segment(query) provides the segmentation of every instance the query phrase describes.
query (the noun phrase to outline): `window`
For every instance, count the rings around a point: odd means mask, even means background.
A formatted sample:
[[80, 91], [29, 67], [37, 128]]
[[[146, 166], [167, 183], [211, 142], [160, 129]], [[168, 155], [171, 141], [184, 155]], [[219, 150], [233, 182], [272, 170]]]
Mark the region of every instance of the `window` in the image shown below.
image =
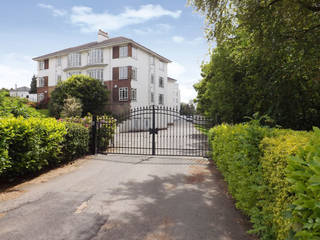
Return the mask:
[[132, 68], [132, 73], [131, 74], [132, 80], [137, 80], [137, 68], [133, 67]]
[[154, 81], [154, 74], [151, 74], [151, 82], [153, 85]]
[[154, 103], [154, 94], [155, 93], [151, 92], [151, 103]]
[[159, 68], [160, 70], [164, 70], [164, 64], [161, 60], [159, 63]]
[[133, 47], [132, 48], [132, 58], [137, 59], [137, 48]]
[[164, 95], [163, 94], [159, 94], [159, 104], [162, 105], [164, 104]]
[[119, 48], [120, 57], [128, 57], [128, 46], [123, 46]]
[[136, 88], [132, 88], [131, 91], [131, 99], [132, 101], [136, 101], [137, 99], [137, 89]]
[[49, 69], [49, 59], [45, 59], [47, 60], [44, 60], [44, 69]]
[[163, 87], [162, 88], [164, 87], [164, 82], [163, 77], [159, 77], [159, 87]]
[[154, 65], [155, 63], [155, 57], [154, 56], [150, 56], [150, 64]]
[[119, 79], [128, 79], [128, 67], [119, 67]]
[[40, 61], [39, 64], [39, 70], [43, 70], [44, 68], [44, 61]]
[[38, 102], [39, 102], [43, 101], [45, 96], [44, 97], [44, 93], [39, 93], [38, 96]]
[[119, 88], [119, 100], [122, 101], [127, 101], [128, 99], [128, 88], [126, 87], [123, 87]]
[[74, 72], [69, 72], [68, 75], [68, 77], [70, 77], [74, 75], [80, 75], [81, 73], [81, 71], [72, 71]]
[[68, 66], [71, 67], [76, 67], [81, 66], [81, 53], [72, 53], [68, 55]]
[[39, 77], [38, 80], [38, 87], [44, 87], [45, 83], [45, 81], [44, 77]]
[[57, 63], [58, 68], [60, 65], [61, 67], [61, 57], [57, 57], [57, 61], [56, 59]]
[[96, 64], [103, 63], [103, 53], [102, 49], [93, 49], [89, 51], [88, 56], [88, 63], [91, 64]]
[[95, 79], [97, 79], [101, 81], [103, 81], [103, 69], [95, 69], [91, 70], [87, 70], [89, 71], [87, 72], [89, 76]]

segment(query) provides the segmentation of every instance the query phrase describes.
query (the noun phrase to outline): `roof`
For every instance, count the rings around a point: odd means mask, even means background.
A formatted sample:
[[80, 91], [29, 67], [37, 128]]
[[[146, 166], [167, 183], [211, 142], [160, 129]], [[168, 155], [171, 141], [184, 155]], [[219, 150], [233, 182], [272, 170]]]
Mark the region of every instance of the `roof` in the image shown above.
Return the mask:
[[166, 78], [170, 81], [172, 81], [177, 82], [177, 80], [173, 78], [170, 77]]
[[29, 92], [30, 90], [30, 88], [26, 87], [21, 87], [14, 89], [10, 89], [10, 91], [24, 91]]
[[123, 37], [114, 37], [116, 38], [111, 38], [100, 42], [96, 42], [98, 41], [88, 43], [74, 47], [68, 48], [41, 56], [33, 58], [33, 60], [37, 61], [46, 59], [52, 57], [65, 55], [70, 53], [73, 52], [86, 50], [90, 48], [114, 46], [121, 44], [127, 43], [131, 43], [138, 48], [139, 48], [157, 57], [163, 61], [168, 63], [172, 61], [164, 57], [136, 42], [131, 39], [130, 39]]

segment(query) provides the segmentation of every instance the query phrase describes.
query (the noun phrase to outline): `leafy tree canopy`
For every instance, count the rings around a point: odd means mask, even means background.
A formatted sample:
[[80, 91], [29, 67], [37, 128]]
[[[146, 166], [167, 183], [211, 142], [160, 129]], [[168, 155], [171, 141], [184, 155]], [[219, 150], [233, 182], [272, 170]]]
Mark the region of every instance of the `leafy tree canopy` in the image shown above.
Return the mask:
[[267, 114], [276, 121], [279, 125], [296, 129], [309, 129], [314, 125], [320, 126], [320, 71], [319, 66], [320, 52], [318, 48], [320, 41], [320, 7], [318, 2], [314, 0], [227, 0], [191, 0], [190, 3], [198, 10], [205, 14], [207, 21], [207, 39], [217, 41], [217, 47], [212, 51], [210, 61], [202, 65], [202, 80], [194, 86], [198, 93], [196, 101], [198, 105], [198, 110], [211, 117], [218, 122], [228, 122], [232, 123], [241, 122], [245, 116], [250, 116], [256, 112]]
[[64, 81], [59, 83], [54, 91], [52, 92], [51, 97], [49, 104], [49, 111], [52, 116], [59, 117], [64, 105], [64, 101], [69, 97], [73, 97], [79, 99], [82, 104], [82, 115], [87, 115], [88, 113], [97, 114], [103, 113], [108, 99], [108, 93], [104, 85], [99, 80], [83, 75], [75, 75]]

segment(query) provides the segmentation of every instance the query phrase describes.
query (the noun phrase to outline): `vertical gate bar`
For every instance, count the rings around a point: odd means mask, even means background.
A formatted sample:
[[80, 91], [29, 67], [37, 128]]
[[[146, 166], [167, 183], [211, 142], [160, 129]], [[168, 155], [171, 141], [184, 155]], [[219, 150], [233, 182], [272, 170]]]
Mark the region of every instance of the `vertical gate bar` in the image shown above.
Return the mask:
[[155, 105], [153, 105], [152, 108], [152, 155], [155, 155]]

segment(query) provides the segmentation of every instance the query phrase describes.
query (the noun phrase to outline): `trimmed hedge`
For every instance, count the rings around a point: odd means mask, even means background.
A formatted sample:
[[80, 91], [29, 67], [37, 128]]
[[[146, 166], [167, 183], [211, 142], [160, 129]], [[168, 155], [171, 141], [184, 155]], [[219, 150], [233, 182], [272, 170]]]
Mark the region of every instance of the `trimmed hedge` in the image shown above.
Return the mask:
[[0, 177], [8, 177], [13, 178], [20, 177], [38, 172], [43, 169], [55, 166], [59, 164], [73, 159], [87, 153], [89, 136], [88, 129], [78, 124], [67, 124], [56, 120], [52, 118], [31, 118], [25, 119], [21, 117], [17, 118], [0, 118]]
[[250, 232], [258, 235], [263, 239], [277, 239], [281, 240], [288, 239], [318, 239], [320, 235], [320, 158], [320, 134], [318, 128], [311, 132], [275, 129], [261, 126], [255, 122], [233, 125], [224, 124], [212, 128], [209, 134], [212, 147], [213, 160], [228, 182], [229, 190], [236, 200], [236, 206], [249, 216], [254, 228]]

